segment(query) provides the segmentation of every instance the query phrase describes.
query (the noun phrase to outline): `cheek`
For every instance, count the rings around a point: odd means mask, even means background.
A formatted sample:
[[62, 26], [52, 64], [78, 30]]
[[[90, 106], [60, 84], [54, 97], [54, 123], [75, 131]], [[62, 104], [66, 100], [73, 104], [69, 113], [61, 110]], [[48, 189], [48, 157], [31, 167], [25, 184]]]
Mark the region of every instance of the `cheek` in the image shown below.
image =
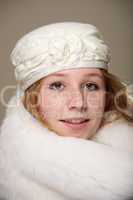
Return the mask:
[[58, 113], [61, 113], [64, 105], [64, 99], [63, 95], [59, 95], [59, 94], [47, 91], [44, 92], [46, 93], [41, 93], [40, 97], [41, 96], [40, 100], [41, 98], [39, 105], [39, 109], [41, 113], [44, 117], [45, 114], [45, 118], [53, 118], [57, 117]]
[[96, 92], [98, 93], [89, 94], [87, 97], [87, 104], [90, 112], [93, 116], [98, 117], [102, 115], [104, 111], [105, 103], [105, 93], [103, 92]]

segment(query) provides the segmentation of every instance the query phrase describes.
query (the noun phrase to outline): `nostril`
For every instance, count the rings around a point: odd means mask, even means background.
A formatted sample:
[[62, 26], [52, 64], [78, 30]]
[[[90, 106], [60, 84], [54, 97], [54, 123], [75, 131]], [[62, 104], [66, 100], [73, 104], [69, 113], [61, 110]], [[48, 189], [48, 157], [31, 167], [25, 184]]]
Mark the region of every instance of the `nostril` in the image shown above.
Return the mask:
[[81, 96], [77, 96], [79, 97], [74, 97], [69, 100], [68, 103], [68, 107], [71, 108], [79, 108], [85, 110], [86, 110], [87, 106], [86, 100]]

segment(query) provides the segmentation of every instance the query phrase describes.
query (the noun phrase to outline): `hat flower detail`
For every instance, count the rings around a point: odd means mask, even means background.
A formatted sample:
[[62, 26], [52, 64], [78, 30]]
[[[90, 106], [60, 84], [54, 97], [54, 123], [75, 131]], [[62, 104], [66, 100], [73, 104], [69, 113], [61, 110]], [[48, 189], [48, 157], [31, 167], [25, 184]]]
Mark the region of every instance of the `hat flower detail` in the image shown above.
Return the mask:
[[21, 38], [17, 43], [11, 54], [11, 59], [12, 63], [15, 67], [15, 76], [18, 84], [22, 86], [23, 90], [27, 88], [32, 84], [43, 77], [49, 74], [62, 70], [66, 69], [79, 68], [86, 68], [90, 67], [107, 69], [110, 61], [110, 54], [108, 46], [104, 42], [100, 33], [95, 26], [88, 24], [81, 23], [75, 22], [64, 22], [62, 23], [57, 23], [44, 26], [32, 31]]

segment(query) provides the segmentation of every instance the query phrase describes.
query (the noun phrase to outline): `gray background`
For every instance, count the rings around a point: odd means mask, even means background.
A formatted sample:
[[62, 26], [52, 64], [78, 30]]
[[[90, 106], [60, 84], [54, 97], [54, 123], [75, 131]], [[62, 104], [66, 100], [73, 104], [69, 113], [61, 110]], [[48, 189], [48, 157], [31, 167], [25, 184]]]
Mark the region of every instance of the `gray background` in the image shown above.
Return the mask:
[[[132, 56], [133, 48], [133, 22], [132, 24], [133, 16], [133, 0], [0, 0], [0, 67], [0, 92], [8, 85], [14, 85], [16, 84], [14, 76], [14, 67], [11, 65], [9, 56], [13, 47], [18, 39], [26, 33], [38, 27], [49, 23], [65, 21], [76, 21], [89, 23], [95, 25], [100, 30], [103, 35], [106, 42], [110, 47], [112, 55], [112, 60], [111, 65], [110, 72], [114, 73], [119, 76], [124, 80], [129, 83], [133, 83], [133, 54]], [[1, 123], [5, 112], [5, 108], [1, 101], [0, 108], [0, 121]], [[5, 100], [8, 100], [12, 94], [13, 90], [6, 92], [5, 97], [4, 95]]]

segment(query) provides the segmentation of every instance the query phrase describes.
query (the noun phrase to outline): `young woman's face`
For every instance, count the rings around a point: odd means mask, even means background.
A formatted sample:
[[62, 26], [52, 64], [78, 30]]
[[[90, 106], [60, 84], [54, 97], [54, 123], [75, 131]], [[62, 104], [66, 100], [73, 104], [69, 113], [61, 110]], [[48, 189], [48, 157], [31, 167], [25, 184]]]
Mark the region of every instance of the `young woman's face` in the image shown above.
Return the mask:
[[105, 105], [105, 85], [103, 75], [101, 70], [94, 68], [87, 69], [74, 69], [66, 70], [54, 73], [44, 78], [42, 82], [42, 86], [40, 92], [40, 104], [39, 109], [43, 118], [44, 122], [54, 131], [59, 135], [63, 136], [67, 136], [83, 138], [88, 139], [95, 134], [99, 127], [100, 127]]

